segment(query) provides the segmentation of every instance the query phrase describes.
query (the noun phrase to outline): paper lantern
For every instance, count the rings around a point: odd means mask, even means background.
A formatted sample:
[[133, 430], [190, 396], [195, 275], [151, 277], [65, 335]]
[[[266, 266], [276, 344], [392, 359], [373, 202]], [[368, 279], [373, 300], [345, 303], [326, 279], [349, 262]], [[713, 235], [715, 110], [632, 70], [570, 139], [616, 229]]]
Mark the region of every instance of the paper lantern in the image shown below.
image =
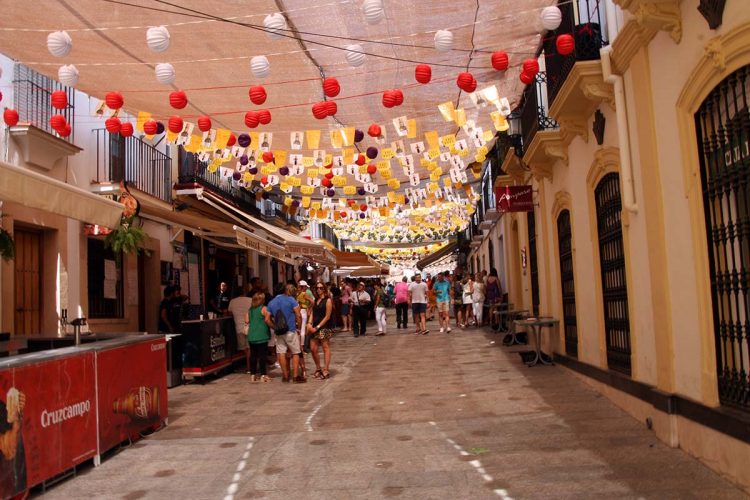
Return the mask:
[[227, 142], [227, 146], [230, 147], [234, 145], [237, 141], [237, 137], [232, 133], [230, 132], [229, 138]]
[[289, 168], [286, 166], [284, 166], [279, 169], [279, 174], [283, 176], [287, 176], [289, 173]]
[[358, 189], [357, 187], [357, 194], [360, 196], [364, 196], [365, 194], [365, 189], [363, 187], [359, 187]]
[[337, 112], [338, 111], [337, 107], [337, 103], [334, 101], [323, 101], [325, 102], [326, 112], [328, 116], [334, 116]]
[[185, 108], [188, 103], [187, 95], [184, 91], [178, 90], [179, 91], [174, 91], [170, 93], [169, 97], [169, 101], [171, 106], [176, 109], [181, 109]]
[[262, 154], [262, 158], [265, 163], [270, 163], [274, 162], [274, 156], [272, 152], [268, 151], [267, 151]]
[[342, 211], [338, 213], [341, 218], [346, 218], [347, 216], [347, 212], [343, 211]]
[[340, 85], [337, 79], [332, 77], [329, 77], [323, 80], [323, 86], [324, 94], [328, 97], [336, 97], [340, 92]]
[[155, 75], [157, 80], [160, 84], [167, 85], [171, 85], [174, 81], [176, 76], [174, 68], [171, 63], [161, 63], [156, 65], [155, 70]]
[[523, 72], [522, 72], [519, 77], [521, 82], [525, 84], [525, 85], [529, 85], [534, 82], [535, 78], [535, 76], [529, 73]]
[[332, 197], [336, 196], [335, 195], [335, 189], [331, 188], [330, 187], [327, 191], [327, 196]]
[[348, 205], [353, 208], [355, 205], [356, 207], [356, 200], [354, 200], [350, 199], [349, 201], [348, 199]]
[[392, 92], [396, 100], [396, 106], [401, 106], [399, 105], [403, 104], [404, 98], [403, 92], [399, 89], [394, 89]]
[[265, 56], [254, 56], [250, 62], [251, 71], [255, 77], [260, 79], [265, 78], [270, 74], [270, 64], [268, 60]]
[[268, 183], [268, 179], [267, 176], [262, 176], [260, 180], [261, 184], [265, 184], [264, 185]]
[[367, 166], [367, 173], [371, 175], [372, 175], [376, 174], [377, 170], [377, 168], [375, 165], [371, 164]]
[[366, 153], [367, 158], [371, 159], [375, 159], [378, 155], [378, 149], [372, 146], [367, 148]]
[[557, 6], [549, 6], [542, 9], [540, 16], [541, 21], [543, 28], [550, 31], [555, 30], [560, 26], [562, 19], [562, 14], [560, 10]]
[[168, 127], [169, 131], [176, 134], [181, 132], [183, 128], [184, 124], [183, 120], [181, 117], [174, 115], [169, 118], [168, 123]]
[[382, 102], [383, 106], [387, 108], [391, 108], [397, 105], [397, 98], [393, 90], [385, 90], [382, 97]]
[[65, 138], [66, 137], [70, 136], [72, 132], [72, 128], [69, 123], [68, 125], [67, 122], [61, 129], [57, 130], [57, 132], [60, 136]]
[[316, 103], [312, 106], [312, 113], [315, 118], [320, 120], [325, 119], [328, 115], [328, 110], [325, 100], [320, 102]]
[[257, 105], [261, 105], [265, 102], [267, 98], [267, 94], [264, 87], [259, 85], [260, 86], [256, 86], [250, 87], [249, 92], [249, 97], [252, 103]]
[[376, 24], [385, 19], [385, 13], [383, 4], [382, 0], [365, 0], [362, 5], [362, 9], [365, 19], [367, 23], [372, 25]]
[[439, 51], [448, 51], [452, 49], [454, 42], [454, 38], [452, 32], [447, 30], [439, 30], [435, 33], [434, 40], [434, 44], [435, 48]]
[[366, 163], [366, 159], [364, 155], [360, 154], [359, 154], [355, 162], [357, 165], [361, 166], [365, 164]]
[[157, 134], [158, 130], [158, 123], [153, 120], [149, 120], [145, 122], [143, 126], [143, 130], [146, 135], [153, 135]]
[[332, 185], [332, 181], [328, 178], [324, 178], [323, 180], [322, 178], [321, 184], [325, 187], [331, 187]]
[[110, 109], [115, 110], [119, 109], [123, 106], [124, 102], [123, 96], [118, 92], [108, 92], [105, 96], [105, 103]]
[[109, 117], [105, 122], [105, 128], [109, 133], [114, 134], [121, 132], [122, 128], [122, 124], [118, 117]]
[[461, 72], [458, 76], [456, 82], [457, 86], [462, 90], [466, 92], [470, 93], [475, 91], [477, 86], [477, 82], [471, 73], [467, 72]]
[[249, 128], [255, 128], [259, 125], [260, 119], [259, 121], [259, 116], [257, 112], [253, 110], [246, 112], [244, 119], [245, 125]]
[[364, 134], [361, 130], [357, 129], [355, 129], [354, 136], [354, 142], [356, 143], [361, 142], [364, 138]]
[[296, 200], [293, 200], [291, 205], [296, 208], [300, 206], [300, 201], [295, 199]]
[[353, 67], [358, 67], [365, 63], [366, 58], [363, 47], [358, 44], [354, 44], [346, 47], [346, 51], [345, 56], [348, 63]]
[[535, 76], [539, 71], [539, 62], [535, 59], [526, 59], [523, 63], [522, 68], [522, 72], [530, 74], [531, 76]]
[[360, 213], [359, 216], [360, 219], [364, 219], [366, 217], [365, 213]]
[[256, 167], [250, 167], [248, 170], [248, 172], [252, 175], [256, 175], [258, 172], [258, 168]]
[[[61, 129], [65, 126], [67, 122], [64, 116], [60, 114], [56, 114], [51, 116], [49, 122], [51, 127], [55, 130]], [[119, 132], [119, 127], [118, 130]]]
[[150, 50], [157, 53], [166, 51], [169, 47], [170, 43], [170, 35], [168, 29], [164, 26], [159, 26], [157, 27], [152, 27], [147, 30], [146, 39], [147, 44]]
[[266, 125], [270, 123], [271, 123], [272, 118], [271, 113], [268, 109], [265, 109], [258, 111], [258, 119], [260, 124]]
[[252, 141], [250, 135], [245, 133], [241, 133], [236, 139], [237, 144], [241, 147], [245, 148], [249, 146], [250, 145]]
[[327, 179], [332, 179], [334, 176], [333, 172], [329, 171], [323, 176]]
[[241, 179], [242, 175], [240, 172], [236, 171], [234, 171], [232, 175], [232, 176], [235, 181], [239, 181]]
[[134, 129], [133, 125], [129, 122], [125, 122], [121, 124], [120, 132], [121, 136], [125, 137], [129, 137], [133, 135], [134, 131]]
[[500, 71], [504, 71], [508, 69], [509, 65], [509, 58], [507, 53], [503, 51], [497, 51], [492, 54], [491, 59], [491, 63], [494, 69]]
[[245, 154], [243, 154], [239, 159], [240, 164], [243, 165], [243, 166], [248, 164], [249, 162], [248, 156]]
[[160, 121], [157, 121], [157, 132], [156, 130], [157, 135], [160, 134], [164, 133], [165, 129], [165, 128], [164, 124]]
[[3, 117], [4, 121], [7, 126], [14, 126], [19, 122], [19, 117], [18, 113], [15, 109], [7, 108], [4, 110]]
[[64, 85], [71, 87], [73, 87], [77, 85], [79, 78], [79, 73], [77, 69], [74, 65], [62, 65], [58, 70], [58, 80]]
[[66, 108], [68, 104], [67, 95], [65, 91], [58, 90], [53, 92], [52, 93], [50, 99], [51, 104], [54, 108], [58, 109], [62, 109]]
[[425, 64], [418, 64], [415, 69], [415, 78], [418, 83], [425, 84], [430, 83], [432, 74], [430, 65]]
[[368, 129], [368, 135], [375, 138], [380, 137], [382, 133], [381, 127], [377, 124], [371, 124], [369, 128]]
[[334, 166], [333, 165], [332, 163], [326, 163], [328, 164], [324, 165], [324, 168], [329, 169], [330, 169]]
[[212, 122], [210, 118], [210, 117], [203, 115], [198, 118], [197, 123], [199, 130], [203, 132], [206, 132], [210, 130], [212, 126]]
[[368, 207], [367, 206], [366, 204], [360, 204], [359, 208], [362, 212], [366, 211]]
[[556, 42], [556, 46], [557, 50], [560, 55], [566, 56], [570, 54], [574, 51], [575, 47], [575, 42], [573, 36], [569, 34], [563, 34], [557, 36]]
[[264, 19], [263, 24], [266, 29], [266, 35], [271, 39], [279, 39], [283, 37], [285, 33], [284, 32], [287, 28], [286, 18], [280, 13], [268, 14]]
[[50, 33], [47, 38], [47, 46], [48, 50], [53, 56], [62, 57], [68, 55], [72, 48], [72, 40], [66, 31], [55, 31], [57, 32]]

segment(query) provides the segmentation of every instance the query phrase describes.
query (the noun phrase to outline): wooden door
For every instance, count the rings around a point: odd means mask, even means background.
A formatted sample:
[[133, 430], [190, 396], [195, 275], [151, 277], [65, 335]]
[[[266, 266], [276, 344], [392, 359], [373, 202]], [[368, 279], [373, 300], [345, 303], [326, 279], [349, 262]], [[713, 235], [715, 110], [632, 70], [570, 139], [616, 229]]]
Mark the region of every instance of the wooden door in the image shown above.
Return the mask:
[[32, 335], [41, 333], [41, 310], [42, 304], [41, 295], [42, 257], [42, 236], [41, 232], [23, 228], [14, 228], [14, 237], [16, 248], [16, 255], [14, 260], [15, 268], [15, 335]]

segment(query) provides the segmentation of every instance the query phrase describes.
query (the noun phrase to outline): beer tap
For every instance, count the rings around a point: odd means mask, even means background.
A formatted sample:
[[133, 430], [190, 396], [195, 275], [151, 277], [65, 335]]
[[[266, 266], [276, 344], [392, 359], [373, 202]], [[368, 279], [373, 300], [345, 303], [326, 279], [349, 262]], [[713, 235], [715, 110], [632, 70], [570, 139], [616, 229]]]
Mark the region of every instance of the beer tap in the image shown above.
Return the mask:
[[68, 315], [68, 312], [66, 308], [62, 308], [60, 314], [60, 326], [62, 335], [65, 335], [67, 332], [68, 318], [67, 313]]

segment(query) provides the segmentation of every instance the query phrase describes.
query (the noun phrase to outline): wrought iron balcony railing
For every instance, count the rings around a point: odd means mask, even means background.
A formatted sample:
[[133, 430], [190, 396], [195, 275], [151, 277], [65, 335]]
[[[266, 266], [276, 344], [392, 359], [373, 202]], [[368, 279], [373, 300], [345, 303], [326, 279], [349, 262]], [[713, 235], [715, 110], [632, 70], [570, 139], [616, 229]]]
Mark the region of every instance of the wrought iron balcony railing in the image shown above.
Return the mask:
[[524, 91], [521, 107], [521, 126], [523, 133], [523, 142], [524, 148], [528, 147], [536, 134], [539, 130], [554, 129], [558, 128], [557, 122], [548, 115], [548, 97], [547, 76], [545, 72], [540, 72], [536, 75], [534, 83], [527, 85]]
[[[75, 90], [47, 77], [20, 63], [15, 63], [13, 84], [14, 96], [14, 105], [19, 115], [20, 122], [28, 122], [38, 128], [69, 142], [74, 144], [75, 129], [74, 125], [75, 119], [74, 109], [75, 97]], [[68, 137], [62, 137], [57, 134], [50, 124], [50, 118], [55, 114], [60, 114], [64, 116], [67, 123], [71, 126], [72, 132]], [[67, 98], [67, 106], [63, 109], [54, 109], [51, 104], [51, 96], [53, 92], [58, 90], [65, 91]]]

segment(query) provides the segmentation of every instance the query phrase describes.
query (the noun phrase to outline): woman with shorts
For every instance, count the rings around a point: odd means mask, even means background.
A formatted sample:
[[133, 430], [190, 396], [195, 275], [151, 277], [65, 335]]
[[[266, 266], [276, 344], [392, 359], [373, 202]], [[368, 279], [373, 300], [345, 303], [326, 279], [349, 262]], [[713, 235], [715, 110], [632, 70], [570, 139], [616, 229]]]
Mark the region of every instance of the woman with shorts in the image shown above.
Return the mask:
[[[328, 291], [323, 283], [317, 283], [315, 287], [315, 301], [312, 308], [312, 320], [308, 325], [308, 334], [311, 340], [311, 349], [312, 355], [316, 368], [314, 378], [324, 380], [330, 377], [329, 367], [330, 368], [331, 355], [329, 341], [332, 335], [334, 326], [332, 320], [332, 300], [329, 296]], [[319, 349], [322, 345], [324, 356], [324, 368], [321, 368]]]
[[341, 290], [341, 312], [343, 323], [343, 332], [351, 332], [351, 302], [352, 288], [349, 283], [345, 278], [343, 286]]

